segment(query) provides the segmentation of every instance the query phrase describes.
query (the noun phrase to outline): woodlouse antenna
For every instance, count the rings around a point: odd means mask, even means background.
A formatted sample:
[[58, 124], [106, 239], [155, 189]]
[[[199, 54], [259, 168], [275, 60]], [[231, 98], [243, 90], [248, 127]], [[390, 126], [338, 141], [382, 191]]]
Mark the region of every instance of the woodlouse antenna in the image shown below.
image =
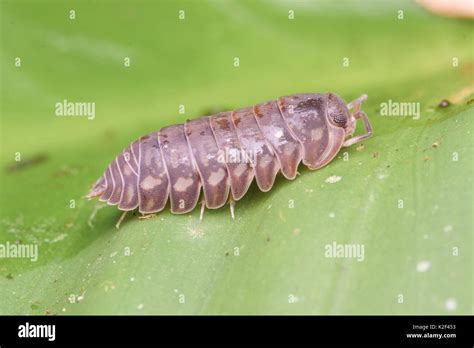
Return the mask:
[[359, 113], [353, 114], [356, 119], [362, 119], [364, 123], [366, 131], [366, 133], [351, 138], [347, 140], [343, 143], [343, 146], [346, 147], [350, 146], [354, 144], [370, 137], [373, 133], [373, 131], [371, 125], [367, 116], [364, 112], [360, 111], [358, 112]]
[[350, 110], [353, 109], [353, 112], [351, 113], [355, 114], [359, 113], [361, 105], [368, 97], [367, 94], [363, 94], [363, 95], [347, 104], [347, 108]]

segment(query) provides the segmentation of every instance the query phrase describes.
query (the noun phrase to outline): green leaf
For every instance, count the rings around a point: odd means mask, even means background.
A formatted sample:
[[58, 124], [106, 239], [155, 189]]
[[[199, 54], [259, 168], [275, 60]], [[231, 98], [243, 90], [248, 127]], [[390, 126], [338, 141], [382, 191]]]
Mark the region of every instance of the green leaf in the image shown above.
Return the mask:
[[[285, 2], [122, 2], [115, 8], [107, 4], [1, 1], [2, 31], [0, 244], [38, 245], [38, 261], [22, 258], [0, 258], [0, 314], [223, 314], [309, 313], [314, 314], [393, 314], [472, 313], [472, 226], [473, 22], [431, 16], [410, 2], [395, 5], [353, 1], [340, 5]], [[168, 125], [217, 111], [239, 108], [292, 93], [334, 91], [348, 101], [366, 92], [370, 96], [363, 106], [372, 123], [375, 135], [360, 145], [345, 149], [326, 168], [313, 172], [300, 166], [301, 175], [291, 182], [279, 177], [271, 192], [261, 193], [254, 185], [236, 207], [236, 221], [232, 221], [227, 208], [206, 212], [200, 224], [198, 210], [183, 216], [163, 212], [145, 221], [130, 213], [118, 231], [114, 226], [121, 213], [114, 207], [102, 207], [81, 198], [118, 152], [139, 136]], [[96, 118], [56, 117], [54, 104], [63, 100], [96, 102]], [[390, 101], [419, 103], [421, 117], [381, 116], [381, 104]], [[326, 253], [333, 244], [364, 246], [363, 258], [331, 257]], [[437, 104], [445, 98], [453, 103], [444, 109]], [[399, 7], [405, 10], [404, 20], [396, 19]], [[186, 20], [178, 20], [178, 10], [185, 9]], [[68, 19], [71, 7], [76, 10], [76, 20]], [[288, 9], [295, 10], [295, 20], [288, 20]], [[178, 114], [178, 105], [185, 105], [185, 114]], [[240, 67], [234, 67], [234, 57], [240, 57]], [[130, 67], [123, 66], [125, 56], [130, 58]], [[21, 67], [14, 67], [16, 57], [21, 58]], [[349, 58], [349, 67], [343, 67], [343, 57]]]

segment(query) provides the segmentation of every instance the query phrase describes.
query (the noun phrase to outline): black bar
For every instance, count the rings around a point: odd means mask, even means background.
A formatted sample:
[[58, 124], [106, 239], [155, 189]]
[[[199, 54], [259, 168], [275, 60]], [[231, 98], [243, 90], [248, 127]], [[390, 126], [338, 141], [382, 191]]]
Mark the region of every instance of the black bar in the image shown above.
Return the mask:
[[[293, 345], [298, 343], [351, 344], [402, 344], [431, 346], [435, 345], [462, 346], [473, 347], [473, 316], [467, 316], [50, 316], [2, 316], [0, 320], [0, 344], [2, 348], [20, 345], [95, 344], [123, 344], [135, 346], [147, 343], [163, 343], [212, 344], [235, 343], [272, 344], [278, 343]], [[54, 341], [49, 341], [47, 337], [38, 338], [26, 337], [19, 337], [19, 331], [35, 333], [30, 325], [46, 325], [55, 325], [55, 334]], [[407, 336], [421, 334], [421, 337]], [[440, 334], [441, 338], [433, 336]]]

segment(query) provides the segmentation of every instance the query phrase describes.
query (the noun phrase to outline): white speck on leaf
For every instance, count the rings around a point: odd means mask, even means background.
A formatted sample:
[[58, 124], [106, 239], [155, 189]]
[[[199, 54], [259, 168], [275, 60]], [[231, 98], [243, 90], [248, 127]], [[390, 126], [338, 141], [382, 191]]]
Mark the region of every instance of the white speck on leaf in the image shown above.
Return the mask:
[[431, 264], [429, 261], [425, 260], [418, 262], [416, 268], [418, 272], [425, 272], [430, 268]]
[[325, 182], [333, 184], [334, 183], [339, 182], [342, 178], [343, 177], [339, 176], [334, 175], [329, 177], [325, 180]]
[[452, 311], [456, 310], [457, 306], [457, 302], [456, 299], [452, 298], [448, 298], [445, 302], [445, 309], [448, 311]]

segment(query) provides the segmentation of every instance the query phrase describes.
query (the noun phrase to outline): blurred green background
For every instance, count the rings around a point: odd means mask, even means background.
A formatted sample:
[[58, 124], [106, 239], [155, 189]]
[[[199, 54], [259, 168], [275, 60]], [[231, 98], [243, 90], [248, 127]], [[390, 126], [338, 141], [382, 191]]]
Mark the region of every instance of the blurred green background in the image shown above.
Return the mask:
[[[0, 259], [0, 314], [275, 314], [283, 313], [298, 314], [463, 314], [472, 312], [472, 134], [474, 69], [473, 21], [436, 17], [409, 1], [1, 1], [1, 98], [0, 243], [39, 244], [39, 260]], [[344, 162], [342, 153], [327, 167], [314, 173], [302, 168], [301, 175], [292, 183], [280, 178], [270, 193], [260, 193], [255, 185], [236, 207], [237, 219], [232, 222], [227, 208], [205, 212], [203, 223], [199, 223], [199, 210], [180, 217], [163, 212], [153, 219], [139, 221], [137, 216], [129, 216], [118, 231], [114, 226], [121, 213], [114, 207], [99, 209], [91, 220], [96, 203], [81, 199], [117, 153], [139, 136], [172, 124], [214, 112], [239, 108], [294, 93], [334, 91], [348, 101], [366, 92], [370, 97], [363, 107], [371, 120], [376, 134], [361, 146], [347, 149], [349, 160]], [[55, 116], [55, 104], [64, 100], [96, 102], [96, 118]], [[421, 118], [380, 116], [380, 103], [390, 100], [421, 103]], [[365, 261], [324, 257], [325, 246], [334, 242], [364, 244]], [[325, 180], [334, 174], [342, 180], [331, 185]], [[453, 103], [445, 109], [437, 106], [445, 98]], [[178, 19], [180, 9], [185, 11], [185, 20]], [[185, 105], [185, 114], [178, 114], [179, 105]], [[124, 66], [124, 57], [130, 57], [130, 67]], [[15, 162], [15, 153], [21, 153], [21, 162]], [[235, 56], [240, 59], [240, 67], [234, 67]], [[15, 66], [15, 58], [21, 58], [21, 67]], [[344, 57], [349, 58], [349, 66], [343, 66]], [[74, 9], [75, 20], [68, 18]]]

